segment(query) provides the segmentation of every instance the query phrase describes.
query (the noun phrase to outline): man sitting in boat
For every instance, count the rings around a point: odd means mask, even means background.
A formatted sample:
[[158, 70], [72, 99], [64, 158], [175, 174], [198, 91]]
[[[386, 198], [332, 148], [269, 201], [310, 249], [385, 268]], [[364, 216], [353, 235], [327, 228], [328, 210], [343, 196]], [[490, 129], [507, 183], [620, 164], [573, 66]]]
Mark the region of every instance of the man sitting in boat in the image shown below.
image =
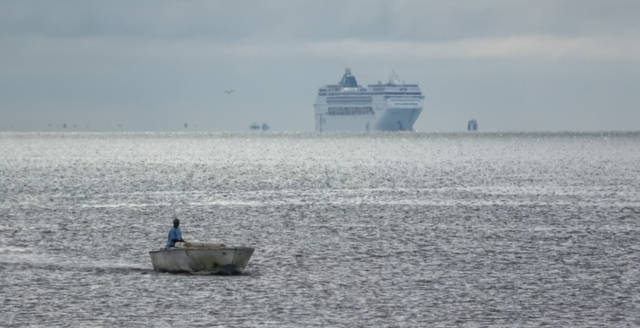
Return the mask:
[[173, 227], [170, 231], [168, 237], [167, 247], [175, 247], [175, 243], [178, 242], [183, 242], [181, 231], [179, 227], [180, 222], [178, 218], [174, 218], [173, 223]]

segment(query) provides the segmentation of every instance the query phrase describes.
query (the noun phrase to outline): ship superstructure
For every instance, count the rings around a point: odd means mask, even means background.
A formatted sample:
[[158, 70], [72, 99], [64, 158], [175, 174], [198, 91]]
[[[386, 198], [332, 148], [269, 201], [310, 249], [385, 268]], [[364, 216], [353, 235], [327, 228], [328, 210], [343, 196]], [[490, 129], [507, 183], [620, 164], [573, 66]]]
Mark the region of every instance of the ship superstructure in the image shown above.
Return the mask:
[[356, 78], [351, 73], [348, 67], [338, 84], [324, 86], [319, 89], [314, 107], [315, 117], [315, 129], [320, 132], [331, 131], [352, 131], [356, 132], [375, 131], [412, 131], [414, 123], [422, 111], [424, 99], [418, 84], [407, 84], [399, 80], [397, 74], [392, 73], [387, 83], [370, 84], [365, 87], [358, 85]]

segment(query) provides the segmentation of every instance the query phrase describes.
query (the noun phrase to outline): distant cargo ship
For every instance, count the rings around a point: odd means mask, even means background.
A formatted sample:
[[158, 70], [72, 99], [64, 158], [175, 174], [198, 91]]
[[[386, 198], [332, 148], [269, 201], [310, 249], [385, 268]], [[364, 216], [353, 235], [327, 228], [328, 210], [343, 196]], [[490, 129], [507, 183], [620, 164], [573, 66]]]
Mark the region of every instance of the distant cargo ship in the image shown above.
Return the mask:
[[424, 98], [417, 84], [406, 84], [398, 79], [397, 73], [393, 72], [387, 83], [370, 84], [366, 87], [360, 86], [348, 67], [340, 82], [335, 85], [327, 85], [319, 89], [314, 107], [315, 117], [315, 130], [320, 132], [329, 131], [412, 131], [415, 122], [423, 109]]

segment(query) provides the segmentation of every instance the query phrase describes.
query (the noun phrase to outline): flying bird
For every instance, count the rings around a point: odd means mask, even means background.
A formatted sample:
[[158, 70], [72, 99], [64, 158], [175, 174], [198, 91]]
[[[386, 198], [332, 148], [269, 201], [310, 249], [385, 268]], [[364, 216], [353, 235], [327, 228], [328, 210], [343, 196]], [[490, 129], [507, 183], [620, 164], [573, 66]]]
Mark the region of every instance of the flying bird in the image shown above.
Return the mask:
[[223, 91], [227, 94], [231, 94], [235, 92], [235, 90], [233, 89], [227, 89], [229, 90], [225, 90]]

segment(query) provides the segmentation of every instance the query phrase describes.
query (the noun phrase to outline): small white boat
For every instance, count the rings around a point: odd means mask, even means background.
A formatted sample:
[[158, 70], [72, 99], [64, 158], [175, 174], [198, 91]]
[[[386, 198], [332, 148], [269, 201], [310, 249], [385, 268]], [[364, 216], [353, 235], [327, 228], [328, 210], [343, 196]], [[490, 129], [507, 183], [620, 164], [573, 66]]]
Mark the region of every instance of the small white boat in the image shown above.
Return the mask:
[[222, 244], [187, 242], [182, 243], [178, 242], [175, 247], [158, 249], [160, 250], [149, 251], [154, 270], [162, 272], [183, 273], [220, 274], [239, 274], [245, 269], [251, 256], [254, 252], [254, 248], [248, 247], [229, 247]]

